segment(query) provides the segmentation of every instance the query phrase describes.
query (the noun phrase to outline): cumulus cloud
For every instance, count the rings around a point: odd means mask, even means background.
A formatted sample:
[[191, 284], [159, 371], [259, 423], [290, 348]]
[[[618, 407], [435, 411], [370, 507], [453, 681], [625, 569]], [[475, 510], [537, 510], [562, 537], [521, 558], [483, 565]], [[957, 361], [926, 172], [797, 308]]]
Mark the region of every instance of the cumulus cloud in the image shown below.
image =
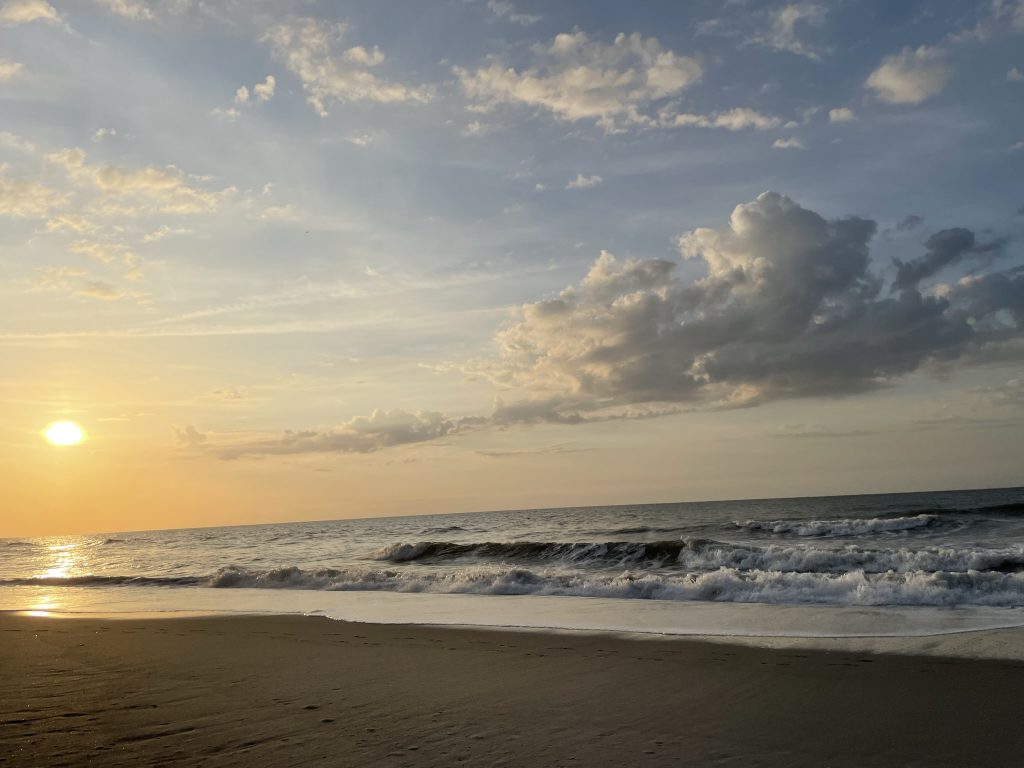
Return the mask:
[[797, 137], [790, 137], [785, 139], [776, 139], [771, 146], [775, 149], [802, 149], [805, 147]]
[[53, 23], [59, 21], [59, 16], [55, 8], [45, 0], [9, 0], [0, 7], [0, 25], [11, 26], [37, 21]]
[[941, 48], [922, 46], [916, 49], [907, 47], [897, 54], [886, 57], [878, 68], [872, 72], [864, 86], [873, 91], [878, 98], [885, 102], [895, 104], [918, 104], [940, 92], [945, 86], [950, 76], [950, 69], [945, 61], [945, 55]]
[[1007, 72], [1006, 76], [1006, 80], [1010, 82], [1024, 82], [1024, 73], [1018, 67], [1013, 67]]
[[264, 82], [255, 84], [253, 88], [253, 96], [258, 103], [263, 103], [269, 101], [274, 95], [276, 87], [276, 78], [272, 75], [267, 75]]
[[236, 105], [243, 105], [251, 102], [260, 103], [264, 103], [268, 101], [273, 97], [276, 87], [276, 78], [272, 75], [267, 75], [264, 82], [255, 84], [251, 89], [245, 85], [240, 86], [236, 91], [233, 100]]
[[322, 116], [326, 116], [328, 105], [335, 102], [367, 101], [384, 103], [405, 102], [427, 102], [431, 96], [429, 89], [388, 81], [371, 71], [384, 61], [384, 54], [375, 46], [371, 50], [358, 45], [342, 51], [341, 42], [348, 28], [345, 23], [331, 23], [310, 19], [300, 19], [273, 28], [264, 36], [274, 53], [302, 82], [309, 104]]
[[819, 60], [824, 51], [809, 44], [800, 38], [800, 27], [819, 27], [823, 24], [827, 14], [827, 9], [821, 5], [805, 2], [786, 4], [771, 13], [768, 29], [755, 35], [751, 42], [777, 50], [786, 51], [815, 60]]
[[[1006, 240], [980, 244], [970, 231], [951, 227], [928, 238], [923, 256], [902, 262], [905, 277], [888, 289], [882, 272], [871, 268], [870, 243], [877, 230], [876, 221], [856, 216], [828, 219], [778, 193], [767, 192], [735, 208], [723, 226], [689, 230], [676, 240], [680, 256], [700, 268], [698, 277], [685, 280], [676, 275], [680, 260], [619, 258], [604, 250], [581, 280], [553, 297], [525, 304], [494, 336], [495, 355], [464, 365], [466, 373], [486, 377], [512, 395], [484, 415], [455, 417], [435, 412], [377, 411], [330, 428], [204, 440], [202, 448], [224, 458], [315, 453], [369, 453], [395, 446], [423, 443], [482, 429], [503, 429], [532, 424], [574, 425], [614, 419], [647, 419], [699, 409], [748, 407], [783, 398], [848, 396], [886, 386], [914, 371], [1020, 358], [1024, 333], [1024, 267], [967, 276], [927, 294], [917, 284], [943, 267], [998, 255]], [[196, 436], [185, 435], [187, 445], [198, 447]]]
[[675, 279], [676, 261], [624, 259], [603, 252], [582, 281], [556, 297], [522, 306], [517, 319], [496, 334], [497, 357], [472, 369], [498, 383], [531, 394], [518, 408], [542, 421], [574, 421], [599, 408], [650, 403], [696, 403], [735, 407], [782, 398], [847, 395], [881, 386], [931, 363], [965, 361], [979, 351], [1020, 337], [1024, 319], [1024, 269], [963, 279], [941, 296], [925, 296], [912, 283], [887, 294], [881, 276], [870, 269], [869, 244], [877, 228], [874, 221], [856, 217], [829, 220], [777, 193], [764, 193], [752, 202], [737, 206], [725, 227], [696, 229], [679, 237], [680, 254], [703, 265], [707, 274], [691, 283]]
[[593, 188], [599, 186], [603, 181], [602, 177], [598, 175], [584, 176], [583, 174], [579, 174], [566, 185], [566, 189], [573, 190], [580, 190]]
[[153, 13], [146, 3], [139, 0], [94, 0], [99, 4], [115, 14], [134, 21], [149, 20], [153, 18]]
[[20, 74], [23, 68], [21, 63], [5, 59], [0, 59], [0, 82], [4, 82], [13, 79]]
[[856, 119], [856, 116], [852, 109], [845, 107], [830, 109], [828, 114], [830, 123], [837, 123], [850, 122]]
[[964, 228], [951, 228], [934, 233], [925, 243], [926, 253], [921, 257], [908, 261], [894, 260], [897, 271], [896, 286], [900, 288], [908, 288], [933, 275], [949, 265], [968, 259], [991, 259], [1001, 254], [1008, 241], [1005, 237], [982, 244], [977, 242], [974, 232]]
[[525, 69], [517, 69], [494, 57], [487, 65], [476, 69], [454, 68], [464, 94], [484, 110], [503, 105], [519, 105], [544, 109], [562, 121], [594, 120], [607, 131], [618, 130], [624, 125], [653, 125], [657, 119], [648, 112], [657, 103], [677, 95], [700, 79], [703, 69], [697, 60], [663, 48], [656, 38], [643, 38], [640, 34], [619, 34], [610, 44], [590, 39], [584, 32], [560, 33], [547, 45], [537, 45], [532, 48], [533, 63]]

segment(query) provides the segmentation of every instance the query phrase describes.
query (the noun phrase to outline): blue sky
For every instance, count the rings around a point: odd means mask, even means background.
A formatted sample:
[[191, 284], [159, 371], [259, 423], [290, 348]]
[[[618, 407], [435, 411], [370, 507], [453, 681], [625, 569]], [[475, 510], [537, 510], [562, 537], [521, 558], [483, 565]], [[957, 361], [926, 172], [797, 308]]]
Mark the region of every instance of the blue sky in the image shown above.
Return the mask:
[[[1024, 2], [559, 2], [235, 2], [231, 0], [8, 0], [0, 4], [0, 273], [4, 408], [14, 413], [0, 439], [11, 465], [47, 419], [72, 414], [88, 426], [94, 451], [128, 452], [230, 485], [273, 474], [277, 483], [271, 502], [239, 501], [237, 516], [332, 516], [340, 489], [351, 489], [364, 513], [1019, 483], [1021, 396], [1021, 279], [1024, 190]], [[909, 462], [904, 474], [878, 471], [898, 457]], [[702, 468], [689, 478], [674, 473], [679, 460]]]

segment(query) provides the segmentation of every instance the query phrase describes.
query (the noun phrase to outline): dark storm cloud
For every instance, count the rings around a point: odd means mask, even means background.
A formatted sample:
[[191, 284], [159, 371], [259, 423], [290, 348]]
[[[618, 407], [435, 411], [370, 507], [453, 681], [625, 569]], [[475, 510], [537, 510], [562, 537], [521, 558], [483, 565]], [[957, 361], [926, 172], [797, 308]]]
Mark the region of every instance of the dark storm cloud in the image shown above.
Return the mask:
[[896, 287], [903, 288], [913, 286], [950, 265], [968, 258], [990, 258], [1000, 255], [1008, 241], [1005, 237], [983, 244], [978, 244], [974, 233], [967, 229], [958, 227], [939, 231], [925, 241], [926, 252], [924, 256], [905, 262], [894, 260], [897, 270]]

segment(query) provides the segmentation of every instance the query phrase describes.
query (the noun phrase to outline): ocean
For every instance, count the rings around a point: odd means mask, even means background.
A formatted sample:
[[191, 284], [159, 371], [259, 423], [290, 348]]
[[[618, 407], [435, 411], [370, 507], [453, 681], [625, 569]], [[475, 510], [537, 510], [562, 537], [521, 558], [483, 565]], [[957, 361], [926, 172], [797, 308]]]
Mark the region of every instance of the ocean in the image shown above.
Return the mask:
[[362, 620], [596, 628], [643, 631], [827, 634], [831, 632], [913, 632], [923, 626], [938, 631], [1024, 624], [1024, 488], [1008, 489], [544, 509], [0, 540], [0, 609], [45, 612], [257, 611], [310, 613]]

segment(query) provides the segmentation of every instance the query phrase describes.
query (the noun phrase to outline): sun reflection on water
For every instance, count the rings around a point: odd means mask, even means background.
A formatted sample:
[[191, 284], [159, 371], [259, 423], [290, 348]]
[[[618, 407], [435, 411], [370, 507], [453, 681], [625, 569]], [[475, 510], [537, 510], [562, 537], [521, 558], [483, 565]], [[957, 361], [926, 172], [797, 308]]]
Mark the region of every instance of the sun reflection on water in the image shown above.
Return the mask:
[[82, 573], [85, 559], [77, 550], [79, 546], [77, 543], [64, 543], [47, 546], [47, 551], [53, 558], [49, 567], [36, 574], [35, 578], [65, 579]]

